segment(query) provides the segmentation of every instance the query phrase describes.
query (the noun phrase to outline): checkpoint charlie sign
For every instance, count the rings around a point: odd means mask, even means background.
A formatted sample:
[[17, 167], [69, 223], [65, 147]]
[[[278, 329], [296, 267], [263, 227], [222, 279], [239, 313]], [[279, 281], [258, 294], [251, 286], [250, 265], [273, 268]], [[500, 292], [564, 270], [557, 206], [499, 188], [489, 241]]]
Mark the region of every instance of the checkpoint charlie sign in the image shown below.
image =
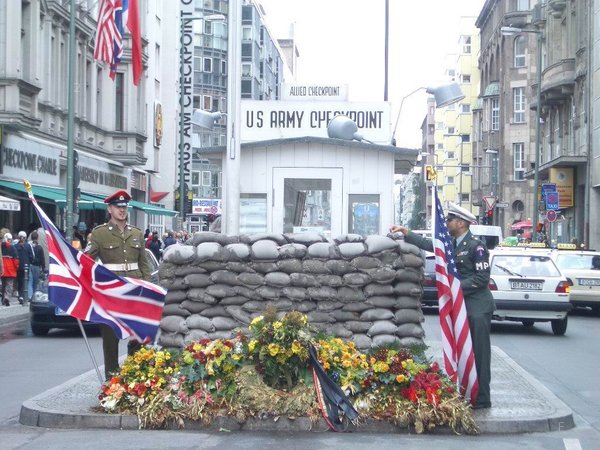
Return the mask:
[[330, 121], [337, 115], [342, 114], [347, 116], [357, 124], [360, 133], [366, 139], [379, 144], [389, 144], [390, 134], [390, 105], [385, 102], [317, 102], [295, 101], [268, 101], [242, 100], [241, 105], [241, 115], [242, 119], [241, 138], [242, 142], [249, 142], [266, 140], [309, 136], [320, 137], [327, 137], [327, 127]]

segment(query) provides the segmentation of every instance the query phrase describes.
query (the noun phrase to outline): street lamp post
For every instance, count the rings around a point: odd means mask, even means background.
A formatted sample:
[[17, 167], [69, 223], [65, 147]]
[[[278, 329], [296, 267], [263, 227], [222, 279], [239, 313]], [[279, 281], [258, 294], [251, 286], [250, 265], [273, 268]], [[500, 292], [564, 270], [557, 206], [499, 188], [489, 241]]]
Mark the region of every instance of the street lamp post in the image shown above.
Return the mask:
[[539, 170], [541, 151], [541, 95], [542, 73], [542, 47], [544, 39], [544, 32], [541, 30], [527, 29], [511, 27], [501, 27], [501, 33], [506, 36], [522, 33], [533, 33], [537, 35], [537, 88], [536, 97], [537, 105], [536, 109], [535, 154], [534, 181], [532, 215], [532, 241], [536, 242], [537, 233], [537, 229], [539, 218], [539, 203], [538, 199], [539, 183]]

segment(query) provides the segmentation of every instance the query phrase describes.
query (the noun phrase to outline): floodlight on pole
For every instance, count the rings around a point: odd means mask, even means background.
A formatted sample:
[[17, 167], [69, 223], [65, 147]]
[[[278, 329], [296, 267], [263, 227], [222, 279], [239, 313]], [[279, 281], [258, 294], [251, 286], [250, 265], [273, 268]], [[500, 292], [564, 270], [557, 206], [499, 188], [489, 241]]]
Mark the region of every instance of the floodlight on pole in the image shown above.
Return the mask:
[[403, 97], [401, 101], [394, 127], [391, 140], [391, 145], [396, 145], [396, 141], [395, 137], [403, 105], [405, 99], [419, 91], [424, 89], [428, 93], [433, 95], [436, 103], [436, 108], [444, 107], [457, 102], [465, 98], [465, 96], [457, 83], [453, 82], [453, 83], [443, 85], [436, 87], [419, 87]]
[[213, 130], [216, 123], [219, 120], [227, 114], [220, 112], [210, 112], [203, 110], [199, 109], [195, 109], [193, 113], [191, 123], [204, 129]]
[[352, 141], [352, 140], [363, 141], [369, 143], [374, 143], [364, 138], [359, 132], [357, 124], [347, 116], [343, 115], [336, 115], [329, 123], [327, 129], [328, 137], [333, 138]]
[[532, 207], [532, 241], [536, 241], [539, 216], [538, 207], [539, 173], [539, 169], [541, 149], [541, 95], [542, 73], [542, 46], [544, 39], [544, 33], [542, 30], [518, 28], [514, 27], [501, 27], [500, 32], [505, 36], [511, 36], [522, 33], [532, 33], [537, 35], [537, 85], [536, 100], [537, 104], [536, 109], [536, 130], [534, 180], [533, 198]]

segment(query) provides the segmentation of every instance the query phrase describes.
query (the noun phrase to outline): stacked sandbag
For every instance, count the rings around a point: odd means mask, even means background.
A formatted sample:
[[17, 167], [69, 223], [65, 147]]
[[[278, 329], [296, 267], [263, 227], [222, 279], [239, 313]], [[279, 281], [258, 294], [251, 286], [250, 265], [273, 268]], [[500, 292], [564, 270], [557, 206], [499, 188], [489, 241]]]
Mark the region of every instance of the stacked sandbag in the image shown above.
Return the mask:
[[287, 234], [260, 233], [252, 235], [228, 236], [217, 233], [203, 232], [196, 234], [184, 244], [171, 245], [165, 252], [159, 271], [161, 283], [168, 291], [161, 326], [160, 344], [167, 347], [180, 347], [203, 338], [232, 338], [238, 330], [246, 331], [251, 320], [260, 315], [272, 304], [282, 316], [287, 311], [296, 310], [306, 314], [312, 326], [328, 334], [353, 340], [361, 350], [395, 342], [405, 346], [423, 343], [424, 332], [421, 323], [424, 319], [421, 309], [422, 282], [424, 262], [419, 248], [404, 242], [399, 235], [361, 237], [352, 233], [330, 241], [315, 233]]

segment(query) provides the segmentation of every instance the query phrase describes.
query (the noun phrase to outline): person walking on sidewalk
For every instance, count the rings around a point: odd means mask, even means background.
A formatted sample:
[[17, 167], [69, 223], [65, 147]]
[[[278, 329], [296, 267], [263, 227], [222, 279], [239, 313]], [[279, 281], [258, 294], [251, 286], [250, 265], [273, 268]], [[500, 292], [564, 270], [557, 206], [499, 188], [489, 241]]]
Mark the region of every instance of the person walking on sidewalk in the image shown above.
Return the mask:
[[[473, 347], [479, 386], [479, 392], [473, 409], [491, 408], [490, 382], [491, 378], [491, 343], [490, 339], [492, 315], [494, 310], [494, 301], [488, 286], [490, 278], [489, 253], [484, 243], [472, 234], [469, 228], [476, 218], [470, 211], [450, 202], [446, 219], [449, 233], [453, 238], [456, 267], [460, 276], [460, 282], [464, 297]], [[404, 234], [406, 242], [415, 245], [424, 250], [433, 252], [433, 242], [429, 239], [412, 232], [408, 228], [401, 226], [392, 226], [390, 231]]]
[[0, 248], [1, 248], [4, 270], [1, 279], [1, 289], [0, 294], [3, 306], [10, 306], [9, 298], [11, 294], [7, 289], [10, 285], [14, 293], [15, 288], [17, 273], [19, 266], [19, 262], [17, 253], [12, 243], [12, 234], [8, 233], [4, 234]]
[[39, 281], [42, 275], [46, 273], [46, 268], [45, 263], [46, 259], [43, 248], [38, 242], [39, 236], [37, 231], [33, 231], [31, 234], [31, 242], [27, 243], [26, 249], [31, 260], [30, 264], [29, 277], [27, 285], [27, 297], [29, 301], [32, 301], [34, 295], [37, 290]]
[[[105, 199], [110, 217], [108, 222], [94, 228], [88, 240], [85, 253], [95, 259], [99, 258], [104, 266], [117, 275], [150, 281], [151, 267], [145, 253], [144, 238], [141, 230], [127, 223], [128, 203], [131, 198], [126, 191], [120, 190]], [[102, 338], [106, 380], [118, 369], [118, 344], [119, 340], [110, 326], [100, 323], [100, 329]], [[130, 339], [128, 343], [128, 354], [132, 356], [141, 346], [140, 342]]]
[[17, 271], [17, 276], [16, 278], [18, 294], [18, 300], [21, 305], [25, 305], [24, 299], [26, 295], [27, 282], [29, 274], [29, 268], [31, 260], [27, 251], [27, 235], [25, 231], [19, 231], [18, 236], [18, 241], [14, 246], [16, 250], [19, 261], [19, 267]]

